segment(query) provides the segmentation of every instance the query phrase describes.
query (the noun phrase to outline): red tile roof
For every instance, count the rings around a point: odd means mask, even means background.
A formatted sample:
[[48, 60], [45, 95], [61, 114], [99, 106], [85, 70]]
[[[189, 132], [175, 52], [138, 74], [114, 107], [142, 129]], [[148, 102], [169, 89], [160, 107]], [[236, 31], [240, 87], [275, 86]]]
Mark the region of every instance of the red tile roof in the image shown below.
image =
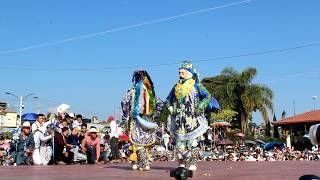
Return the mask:
[[320, 121], [320, 110], [315, 110], [313, 111], [312, 111], [301, 114], [291, 117], [284, 119], [281, 120], [276, 122], [272, 122], [273, 125], [286, 125], [291, 124], [308, 123], [319, 123]]

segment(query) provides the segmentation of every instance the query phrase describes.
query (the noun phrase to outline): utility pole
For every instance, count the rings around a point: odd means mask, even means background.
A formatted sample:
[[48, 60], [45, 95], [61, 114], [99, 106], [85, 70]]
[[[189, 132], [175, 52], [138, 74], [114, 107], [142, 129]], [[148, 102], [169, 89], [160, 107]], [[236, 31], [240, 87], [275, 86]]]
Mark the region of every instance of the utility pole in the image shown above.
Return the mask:
[[32, 95], [36, 95], [32, 93], [31, 93], [23, 97], [24, 96], [20, 96], [20, 97], [12, 93], [8, 92], [5, 93], [5, 94], [13, 96], [17, 98], [17, 100], [18, 98], [20, 102], [19, 103], [19, 120], [17, 120], [16, 125], [18, 128], [21, 124], [22, 117], [22, 113], [24, 108], [23, 100]]
[[315, 102], [317, 98], [317, 96], [313, 96], [312, 98], [313, 100], [313, 104], [314, 110], [316, 110], [316, 106]]
[[21, 126], [22, 116], [22, 112], [24, 107], [23, 102], [23, 98], [24, 97], [20, 96], [20, 100], [19, 111], [19, 122], [17, 122], [17, 126], [19, 126], [19, 123]]
[[37, 100], [38, 100], [37, 113], [39, 114], [41, 111], [41, 101], [39, 97], [32, 97]]
[[293, 99], [293, 107], [294, 117], [296, 114], [296, 108], [295, 103], [295, 99]]

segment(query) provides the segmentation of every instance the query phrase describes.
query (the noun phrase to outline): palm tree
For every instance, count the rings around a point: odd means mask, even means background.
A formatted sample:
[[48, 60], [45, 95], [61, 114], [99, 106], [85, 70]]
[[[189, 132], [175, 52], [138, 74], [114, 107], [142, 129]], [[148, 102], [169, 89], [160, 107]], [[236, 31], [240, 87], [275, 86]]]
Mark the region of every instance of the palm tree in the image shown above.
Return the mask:
[[254, 68], [250, 68], [246, 69], [242, 72], [238, 72], [232, 68], [225, 68], [220, 75], [213, 77], [203, 79], [202, 82], [208, 90], [219, 102], [223, 108], [231, 109], [239, 113], [237, 118], [241, 120], [239, 122], [243, 133], [247, 133], [248, 125], [249, 121], [252, 117], [253, 112], [260, 111], [265, 122], [266, 125], [269, 120], [269, 110], [273, 113], [273, 94], [272, 90], [265, 85], [255, 84], [252, 82], [258, 71]]

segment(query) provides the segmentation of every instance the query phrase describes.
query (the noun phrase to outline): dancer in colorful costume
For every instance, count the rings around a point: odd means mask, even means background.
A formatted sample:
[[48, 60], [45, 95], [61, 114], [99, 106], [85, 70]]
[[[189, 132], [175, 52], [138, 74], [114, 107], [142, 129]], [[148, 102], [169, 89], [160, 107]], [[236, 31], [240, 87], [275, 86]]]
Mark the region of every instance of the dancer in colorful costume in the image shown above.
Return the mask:
[[151, 145], [155, 143], [156, 138], [156, 134], [157, 124], [151, 120], [157, 111], [156, 104], [157, 106], [157, 99], [154, 90], [153, 82], [147, 72], [143, 70], [139, 70], [134, 72], [132, 80], [133, 84], [132, 88], [128, 90], [121, 104], [123, 112], [123, 119], [128, 121], [129, 125], [129, 139], [133, 146], [130, 149], [134, 152], [129, 156], [132, 162], [132, 170], [150, 170], [149, 160], [148, 155], [148, 150]]
[[205, 110], [212, 109], [217, 106], [217, 101], [211, 97], [209, 93], [204, 86], [200, 83], [199, 76], [192, 64], [186, 61], [181, 64], [179, 71], [180, 79], [173, 88], [167, 98], [167, 103], [169, 108], [170, 114], [168, 118], [168, 128], [170, 131], [172, 138], [176, 141], [177, 155], [180, 167], [184, 167], [194, 171], [197, 170], [199, 154], [198, 142], [201, 137], [208, 129], [208, 122], [204, 114]]

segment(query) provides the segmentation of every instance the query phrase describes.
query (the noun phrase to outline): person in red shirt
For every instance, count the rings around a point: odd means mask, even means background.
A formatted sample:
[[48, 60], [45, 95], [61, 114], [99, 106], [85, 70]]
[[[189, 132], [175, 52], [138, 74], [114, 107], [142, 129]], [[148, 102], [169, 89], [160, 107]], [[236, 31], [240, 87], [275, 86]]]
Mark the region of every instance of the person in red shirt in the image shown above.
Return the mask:
[[97, 134], [97, 129], [94, 127], [92, 127], [88, 132], [88, 133], [83, 140], [81, 144], [81, 148], [83, 152], [87, 154], [87, 160], [89, 164], [93, 164], [98, 163], [98, 160], [100, 156], [100, 139]]

